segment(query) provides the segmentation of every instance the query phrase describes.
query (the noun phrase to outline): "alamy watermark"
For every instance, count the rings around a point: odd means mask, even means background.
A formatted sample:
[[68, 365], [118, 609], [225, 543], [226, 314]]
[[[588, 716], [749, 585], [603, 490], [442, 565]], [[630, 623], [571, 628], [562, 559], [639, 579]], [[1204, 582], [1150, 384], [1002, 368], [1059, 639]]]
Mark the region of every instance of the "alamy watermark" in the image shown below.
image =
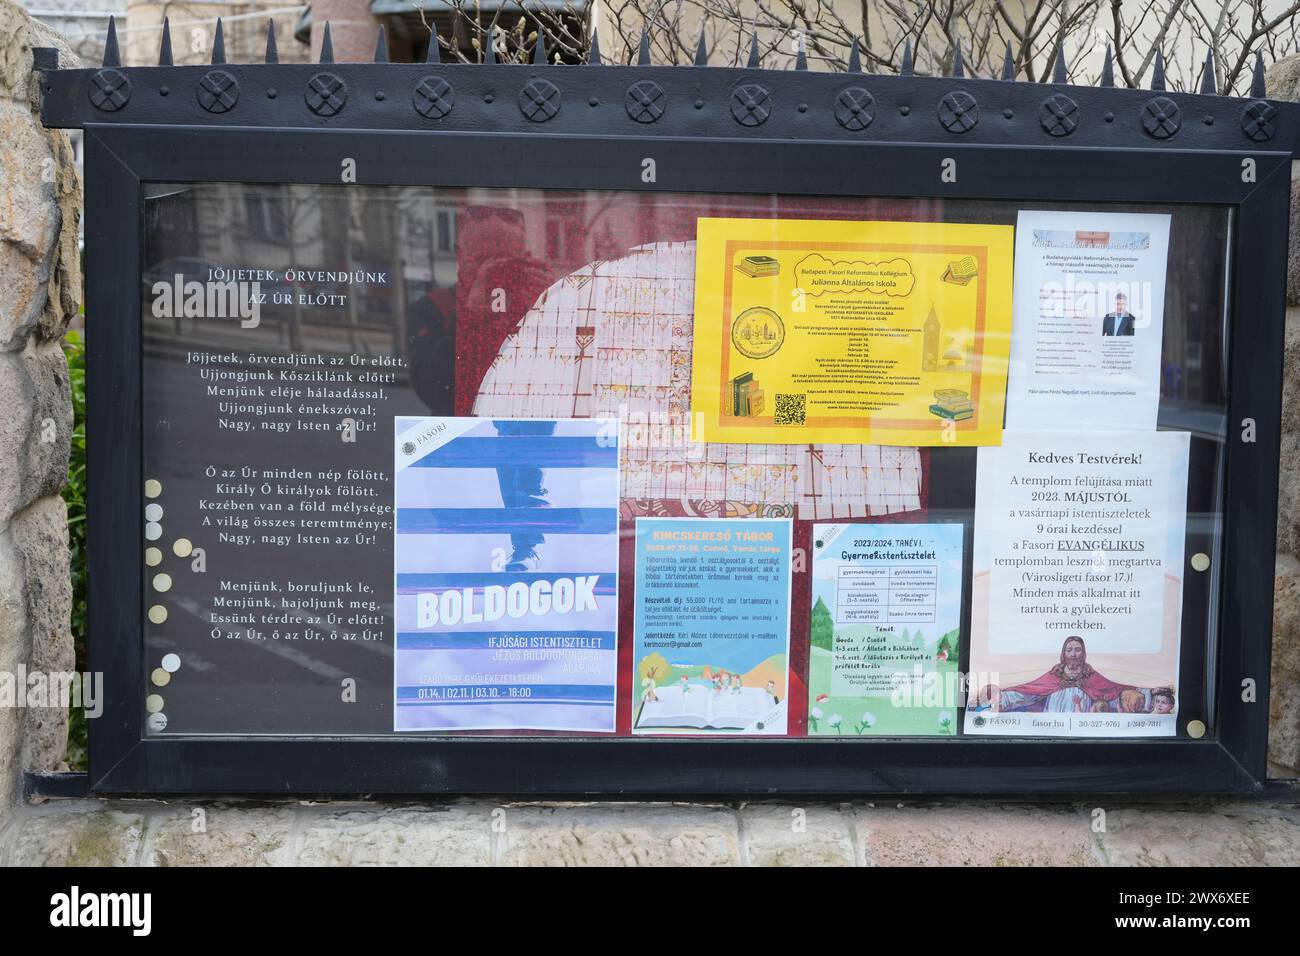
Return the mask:
[[88, 718], [96, 718], [102, 715], [104, 702], [102, 672], [83, 672], [67, 671], [47, 672], [29, 669], [20, 663], [16, 671], [0, 671], [0, 708], [29, 709], [45, 708], [65, 710], [71, 708], [83, 709]]

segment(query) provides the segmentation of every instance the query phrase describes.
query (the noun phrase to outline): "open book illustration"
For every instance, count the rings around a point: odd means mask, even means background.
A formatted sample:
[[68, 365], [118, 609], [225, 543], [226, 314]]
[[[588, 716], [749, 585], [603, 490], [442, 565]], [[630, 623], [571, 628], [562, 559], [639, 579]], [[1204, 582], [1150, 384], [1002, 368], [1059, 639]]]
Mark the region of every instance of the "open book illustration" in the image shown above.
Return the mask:
[[678, 685], [655, 689], [653, 698], [644, 698], [639, 702], [634, 728], [691, 728], [763, 733], [766, 728], [784, 728], [786, 721], [786, 702], [757, 687], [727, 687], [718, 692], [711, 681], [689, 681]]

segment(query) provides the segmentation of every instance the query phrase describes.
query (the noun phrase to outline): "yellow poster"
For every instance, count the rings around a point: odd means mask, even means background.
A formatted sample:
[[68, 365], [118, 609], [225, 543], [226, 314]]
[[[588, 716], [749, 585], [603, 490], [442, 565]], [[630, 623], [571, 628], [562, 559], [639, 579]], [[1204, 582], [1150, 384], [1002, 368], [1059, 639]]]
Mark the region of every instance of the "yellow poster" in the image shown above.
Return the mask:
[[816, 442], [897, 445], [999, 445], [1001, 441], [1012, 311], [1013, 226], [967, 224], [702, 218], [698, 219], [692, 397], [693, 438], [711, 442], [804, 443]]

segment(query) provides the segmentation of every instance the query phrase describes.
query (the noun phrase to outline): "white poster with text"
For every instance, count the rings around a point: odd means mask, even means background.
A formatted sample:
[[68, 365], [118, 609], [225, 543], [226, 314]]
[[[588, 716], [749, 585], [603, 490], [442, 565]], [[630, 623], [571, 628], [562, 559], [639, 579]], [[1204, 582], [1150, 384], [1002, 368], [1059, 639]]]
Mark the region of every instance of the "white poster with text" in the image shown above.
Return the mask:
[[972, 632], [966, 733], [1081, 737], [1174, 735], [1177, 710], [1189, 440], [1187, 432], [1139, 432], [1080, 435], [1006, 432], [1002, 446], [979, 449], [972, 589]]
[[1170, 215], [1073, 212], [1021, 211], [1017, 218], [1012, 335], [1006, 426], [1009, 431], [1068, 427], [1072, 431], [1154, 430], [1159, 402], [1164, 304], [1170, 223]]

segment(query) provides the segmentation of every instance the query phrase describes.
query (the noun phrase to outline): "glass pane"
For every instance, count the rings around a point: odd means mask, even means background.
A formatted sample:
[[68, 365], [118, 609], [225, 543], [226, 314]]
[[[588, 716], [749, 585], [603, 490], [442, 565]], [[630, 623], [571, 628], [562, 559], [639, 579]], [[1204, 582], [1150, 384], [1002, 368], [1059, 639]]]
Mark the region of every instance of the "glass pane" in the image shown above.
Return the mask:
[[[166, 735], [600, 734], [895, 737], [1184, 735], [1190, 720], [1210, 726], [1225, 421], [1226, 270], [1231, 211], [1218, 207], [996, 202], [501, 189], [153, 184], [147, 188], [143, 260], [147, 728]], [[699, 360], [706, 339], [725, 360]]]

